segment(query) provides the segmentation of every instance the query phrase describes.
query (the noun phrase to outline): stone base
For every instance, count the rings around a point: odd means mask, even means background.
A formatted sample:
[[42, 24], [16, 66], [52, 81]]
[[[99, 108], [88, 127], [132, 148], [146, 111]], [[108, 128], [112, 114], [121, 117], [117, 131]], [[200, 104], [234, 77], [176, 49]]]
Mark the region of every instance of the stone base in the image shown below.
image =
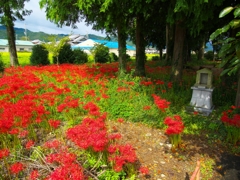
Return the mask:
[[211, 109], [202, 108], [200, 107], [188, 106], [184, 109], [186, 109], [186, 112], [191, 113], [197, 112], [202, 115], [205, 116], [209, 116], [212, 112], [214, 108], [214, 107], [213, 105]]

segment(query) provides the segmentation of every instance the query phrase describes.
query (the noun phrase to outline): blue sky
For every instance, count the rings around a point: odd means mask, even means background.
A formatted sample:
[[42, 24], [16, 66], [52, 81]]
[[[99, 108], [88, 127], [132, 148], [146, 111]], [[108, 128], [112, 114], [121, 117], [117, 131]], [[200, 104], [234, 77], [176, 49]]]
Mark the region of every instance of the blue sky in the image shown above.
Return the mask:
[[15, 23], [15, 27], [21, 28], [25, 28], [31, 31], [36, 32], [42, 31], [43, 32], [50, 34], [78, 34], [82, 35], [89, 34], [93, 34], [105, 37], [105, 34], [100, 31], [98, 31], [92, 30], [92, 26], [86, 26], [84, 22], [78, 23], [76, 24], [78, 28], [79, 29], [73, 29], [70, 27], [64, 26], [66, 27], [59, 28], [53, 23], [46, 19], [45, 10], [43, 9], [41, 10], [39, 6], [39, 0], [32, 0], [26, 3], [25, 4], [25, 9], [31, 10], [33, 11], [30, 16], [25, 16], [25, 21], [16, 21]]

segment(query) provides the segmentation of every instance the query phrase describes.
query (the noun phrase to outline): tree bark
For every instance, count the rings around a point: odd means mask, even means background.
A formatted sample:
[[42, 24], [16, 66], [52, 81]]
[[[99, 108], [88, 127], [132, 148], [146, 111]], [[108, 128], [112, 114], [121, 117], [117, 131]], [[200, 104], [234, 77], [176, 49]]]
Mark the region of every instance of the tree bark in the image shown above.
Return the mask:
[[183, 27], [181, 22], [177, 22], [175, 26], [175, 35], [174, 46], [173, 57], [172, 70], [171, 77], [173, 81], [177, 82], [182, 80], [183, 65], [184, 59], [184, 44], [186, 32], [186, 29]]
[[165, 60], [167, 64], [171, 64], [173, 55], [173, 48], [174, 42], [173, 44], [174, 36], [174, 26], [170, 25], [171, 24], [166, 24], [166, 55]]
[[118, 40], [118, 44], [119, 60], [119, 74], [125, 73], [124, 74], [127, 72], [126, 52], [126, 40], [127, 36], [125, 30], [124, 30], [121, 22], [119, 20], [118, 26], [117, 24]]
[[135, 76], [146, 76], [145, 69], [145, 43], [143, 31], [143, 14], [139, 13], [137, 16], [136, 25], [136, 61]]
[[19, 64], [18, 60], [16, 47], [15, 40], [15, 34], [13, 20], [11, 13], [10, 8], [9, 6], [5, 6], [4, 11], [4, 13], [8, 20], [7, 20], [5, 25], [6, 25], [8, 40], [9, 48], [10, 58], [10, 62], [11, 66], [18, 66]]
[[203, 60], [204, 56], [205, 44], [205, 37], [204, 37], [201, 42], [198, 52], [198, 58], [197, 56], [198, 60]]

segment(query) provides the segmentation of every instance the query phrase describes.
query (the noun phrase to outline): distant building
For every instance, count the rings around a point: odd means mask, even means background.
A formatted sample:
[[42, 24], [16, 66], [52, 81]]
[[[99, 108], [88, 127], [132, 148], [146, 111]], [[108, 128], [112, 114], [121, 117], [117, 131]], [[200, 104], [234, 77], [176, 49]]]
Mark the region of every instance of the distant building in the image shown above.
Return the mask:
[[[33, 43], [29, 41], [17, 40], [14, 42], [16, 43], [16, 47], [17, 51], [27, 51], [31, 52], [32, 51], [32, 47], [35, 45]], [[8, 40], [4, 39], [0, 39], [0, 52], [9, 52]]]
[[[112, 41], [103, 40], [87, 39], [87, 40], [76, 45], [74, 45], [73, 44], [72, 49], [77, 49], [79, 48], [83, 50], [87, 53], [90, 54], [90, 50], [94, 47], [95, 44], [102, 44], [109, 48], [109, 51], [115, 53], [117, 56], [118, 54], [118, 42]], [[136, 48], [132, 46], [128, 45], [126, 46], [127, 50], [127, 54], [131, 56], [135, 56], [136, 52]]]
[[70, 35], [69, 38], [69, 42], [68, 43], [72, 46], [76, 45], [87, 40], [88, 38], [85, 36], [77, 34], [72, 34], [74, 35]]

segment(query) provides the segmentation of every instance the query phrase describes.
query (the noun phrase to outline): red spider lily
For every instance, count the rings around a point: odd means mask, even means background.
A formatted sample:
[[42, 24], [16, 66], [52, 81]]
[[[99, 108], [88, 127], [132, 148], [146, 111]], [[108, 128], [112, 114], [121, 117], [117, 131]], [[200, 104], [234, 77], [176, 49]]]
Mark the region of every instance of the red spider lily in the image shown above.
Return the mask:
[[38, 179], [39, 175], [39, 174], [38, 170], [34, 170], [32, 171], [31, 172], [29, 178], [29, 180], [34, 180]]
[[165, 109], [169, 108], [170, 101], [169, 103], [167, 100], [163, 99], [160, 99], [162, 98], [156, 95], [157, 94], [152, 94], [153, 99], [154, 97], [154, 102], [161, 111], [165, 112]]
[[29, 149], [35, 144], [33, 140], [30, 140], [26, 143], [25, 148], [28, 149]]
[[124, 119], [123, 118], [119, 118], [116, 120], [120, 123], [123, 123], [124, 121]]
[[240, 114], [238, 114], [239, 108], [240, 107], [231, 106], [229, 110], [223, 112], [221, 117], [221, 121], [227, 125], [233, 126], [235, 127], [239, 127], [240, 129]]
[[59, 163], [63, 165], [65, 164], [69, 164], [73, 163], [76, 159], [76, 155], [72, 153], [60, 151], [61, 152], [49, 154], [46, 158], [46, 162], [51, 163], [55, 162]]
[[125, 145], [115, 145], [109, 146], [108, 151], [111, 154], [109, 158], [109, 161], [114, 163], [114, 169], [117, 173], [118, 172], [122, 171], [124, 165], [128, 163], [134, 163], [137, 159], [137, 157], [134, 149], [131, 145], [127, 144]]
[[125, 87], [118, 87], [117, 90], [117, 92], [122, 92], [123, 91], [124, 92], [129, 91], [129, 88]]
[[50, 141], [46, 142], [45, 141], [44, 147], [47, 148], [52, 149], [50, 148], [57, 149], [61, 146], [61, 142], [55, 139], [55, 140]]
[[139, 168], [139, 172], [144, 175], [150, 174], [149, 173], [149, 169], [147, 167], [143, 167], [143, 166]]
[[141, 81], [140, 84], [146, 86], [154, 85], [153, 84], [153, 82], [151, 81]]
[[143, 109], [146, 110], [150, 110], [151, 108], [151, 106], [144, 106]]
[[98, 152], [99, 151], [103, 151], [106, 147], [107, 143], [108, 145], [107, 130], [105, 124], [106, 114], [104, 114], [99, 117], [95, 119], [89, 118], [84, 118], [81, 124], [67, 130], [67, 137], [71, 140], [78, 146], [81, 148], [86, 149], [92, 147], [94, 151]]
[[19, 138], [25, 138], [29, 133], [30, 132], [26, 130], [22, 130], [19, 134]]
[[108, 135], [108, 137], [110, 140], [121, 139], [121, 137], [122, 137], [120, 133], [115, 133]]
[[8, 149], [0, 149], [0, 159], [4, 158], [5, 157], [9, 156], [10, 152]]
[[24, 166], [21, 162], [17, 162], [13, 164], [10, 166], [10, 172], [13, 174], [17, 174], [22, 171], [23, 171], [24, 167]]
[[168, 86], [169, 89], [171, 89], [173, 84], [171, 83], [173, 82], [168, 82], [167, 86]]
[[94, 103], [92, 102], [88, 102], [87, 104], [82, 107], [86, 110], [88, 110], [89, 114], [96, 116], [100, 115], [100, 111], [99, 113], [100, 108]]
[[49, 119], [51, 120], [48, 120], [49, 125], [52, 127], [56, 129], [57, 128], [60, 126], [61, 122], [60, 120], [55, 120]]
[[92, 89], [92, 90], [85, 91], [84, 94], [84, 98], [88, 97], [89, 96], [95, 97], [96, 96], [95, 92], [96, 91]]
[[68, 165], [58, 167], [45, 179], [48, 180], [82, 180], [87, 179], [84, 176], [82, 167], [79, 164], [73, 163]]
[[184, 125], [180, 116], [178, 115], [174, 115], [174, 117], [173, 118], [169, 117], [166, 117], [164, 121], [164, 124], [168, 125], [168, 128], [166, 130], [166, 134], [170, 135], [173, 134], [178, 134], [182, 133], [183, 129], [184, 129]]

